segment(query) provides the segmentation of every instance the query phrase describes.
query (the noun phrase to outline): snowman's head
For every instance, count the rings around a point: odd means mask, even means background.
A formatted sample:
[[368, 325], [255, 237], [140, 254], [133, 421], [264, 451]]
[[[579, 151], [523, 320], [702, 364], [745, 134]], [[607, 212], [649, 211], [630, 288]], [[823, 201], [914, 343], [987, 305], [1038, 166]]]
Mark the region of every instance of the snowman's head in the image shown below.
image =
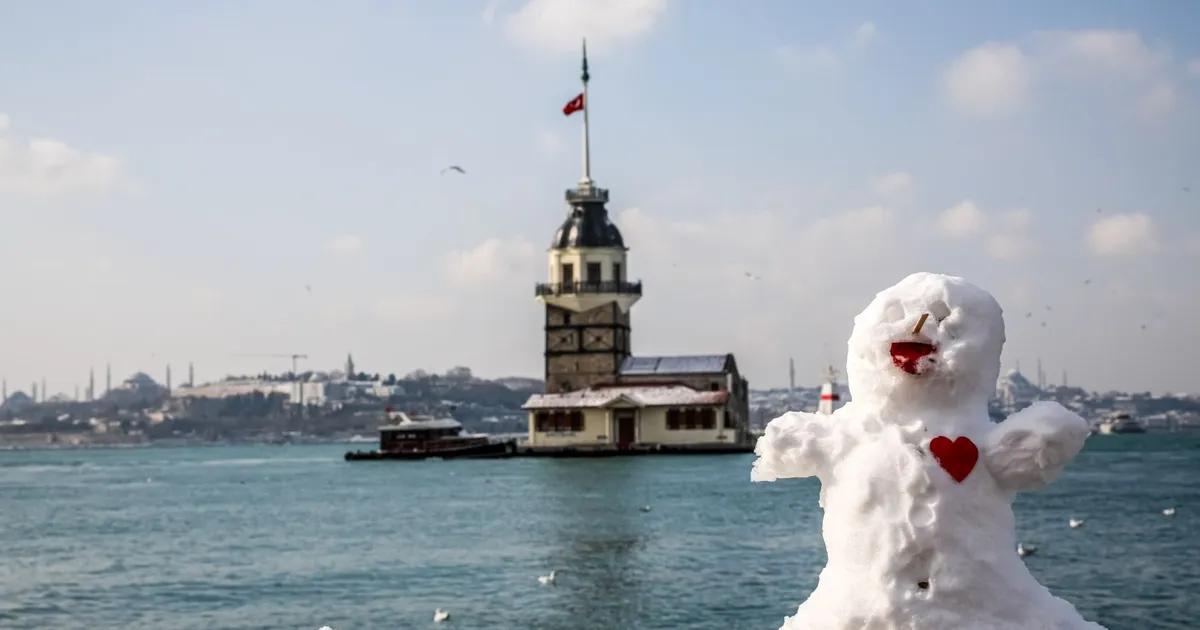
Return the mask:
[[848, 385], [853, 401], [942, 406], [977, 400], [985, 401], [994, 391], [1000, 368], [1000, 356], [1005, 337], [1002, 310], [992, 295], [960, 278], [932, 273], [915, 273], [879, 293], [869, 306], [855, 318], [855, 326], [850, 338], [847, 366]]

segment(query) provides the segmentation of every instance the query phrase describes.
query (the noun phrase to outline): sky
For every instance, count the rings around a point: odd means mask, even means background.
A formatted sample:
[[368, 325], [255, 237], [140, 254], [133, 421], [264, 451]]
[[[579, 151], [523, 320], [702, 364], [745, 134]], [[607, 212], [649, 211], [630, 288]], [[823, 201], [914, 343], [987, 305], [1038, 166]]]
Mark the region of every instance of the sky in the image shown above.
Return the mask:
[[[1039, 357], [1049, 379], [1100, 391], [1200, 392], [1200, 43], [1188, 25], [1200, 24], [1200, 4], [1102, 0], [1049, 3], [1015, 0], [806, 3], [657, 0], [341, 1], [184, 2], [53, 0], [0, 4], [0, 370], [11, 393], [45, 377], [50, 391], [68, 393], [111, 362], [115, 381], [139, 369], [159, 379], [171, 364], [177, 384], [194, 361], [197, 380], [290, 367], [290, 359], [246, 355], [303, 353], [305, 368], [336, 369], [351, 352], [360, 369], [387, 374], [467, 365], [483, 376], [542, 376], [543, 318], [532, 288], [547, 275], [545, 250], [567, 211], [562, 194], [580, 178], [581, 116], [564, 117], [561, 108], [579, 92], [580, 39], [588, 37], [593, 178], [612, 193], [609, 210], [629, 246], [628, 276], [644, 281], [644, 297], [633, 310], [634, 354], [733, 353], [754, 388], [786, 385], [792, 357], [800, 384], [817, 385], [827, 365], [843, 366], [852, 320], [878, 292], [916, 270], [960, 275], [994, 293], [1006, 312], [1005, 366], [1033, 376]], [[452, 163], [467, 173], [440, 175]]]

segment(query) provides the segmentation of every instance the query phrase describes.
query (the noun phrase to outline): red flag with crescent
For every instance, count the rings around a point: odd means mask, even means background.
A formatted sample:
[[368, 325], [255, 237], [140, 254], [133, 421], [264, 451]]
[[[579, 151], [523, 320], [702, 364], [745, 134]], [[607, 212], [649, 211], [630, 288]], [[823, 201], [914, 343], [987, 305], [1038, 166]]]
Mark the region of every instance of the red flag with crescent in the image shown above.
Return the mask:
[[564, 116], [569, 116], [576, 112], [584, 109], [585, 105], [584, 98], [584, 94], [582, 92], [564, 106], [563, 110]]

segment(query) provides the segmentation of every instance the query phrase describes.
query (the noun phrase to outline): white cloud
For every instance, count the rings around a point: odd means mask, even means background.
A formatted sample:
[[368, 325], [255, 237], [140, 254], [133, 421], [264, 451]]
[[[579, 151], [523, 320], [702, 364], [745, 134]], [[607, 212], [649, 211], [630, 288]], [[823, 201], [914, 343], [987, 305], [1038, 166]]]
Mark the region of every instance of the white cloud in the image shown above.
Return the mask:
[[866, 47], [875, 41], [878, 36], [878, 30], [876, 25], [872, 22], [864, 22], [856, 29], [852, 38], [854, 45], [861, 47]]
[[1186, 71], [1190, 76], [1200, 78], [1200, 57], [1196, 58], [1193, 58], [1187, 61], [1186, 66]]
[[1023, 110], [1028, 102], [1033, 72], [1029, 59], [1016, 45], [987, 43], [966, 52], [951, 64], [944, 72], [942, 78], [942, 89], [951, 106], [962, 113], [979, 117], [996, 117], [1012, 114]]
[[835, 46], [823, 45], [810, 48], [791, 45], [778, 46], [774, 53], [779, 62], [790, 68], [798, 70], [829, 72], [839, 69], [854, 52], [862, 52], [878, 39], [879, 33], [874, 22], [864, 22], [854, 29], [848, 40]]
[[521, 274], [514, 274], [515, 270], [532, 265], [536, 258], [537, 248], [529, 241], [522, 239], [505, 240], [497, 238], [490, 238], [471, 249], [463, 251], [453, 251], [447, 256], [444, 269], [447, 276], [452, 283], [459, 286], [469, 286], [493, 284], [500, 280], [508, 278], [522, 278]]
[[838, 54], [826, 46], [808, 50], [803, 50], [787, 44], [776, 49], [776, 56], [788, 67], [801, 70], [807, 70], [830, 71], [836, 69], [840, 66], [840, 60]]
[[603, 53], [617, 46], [643, 37], [652, 31], [662, 19], [667, 9], [667, 0], [529, 0], [524, 6], [506, 18], [505, 28], [508, 35], [516, 41], [532, 49], [555, 54], [579, 54], [582, 38], [587, 37], [590, 52]]
[[426, 326], [436, 327], [444, 325], [455, 313], [454, 305], [447, 297], [424, 293], [423, 295], [395, 295], [378, 298], [373, 305], [374, 316], [391, 324], [415, 327]]
[[983, 211], [971, 200], [964, 200], [947, 209], [940, 214], [937, 220], [937, 228], [946, 237], [957, 239], [967, 238], [975, 235], [982, 231], [987, 222], [987, 218]]
[[496, 12], [498, 8], [500, 0], [490, 0], [485, 7], [481, 14], [481, 19], [485, 25], [491, 26], [494, 23]]
[[221, 304], [224, 300], [224, 294], [221, 290], [211, 287], [203, 286], [194, 288], [189, 292], [187, 300], [191, 308], [203, 310], [212, 310]]
[[895, 172], [880, 177], [873, 182], [872, 188], [876, 195], [888, 200], [896, 200], [905, 196], [913, 190], [915, 184], [915, 180], [911, 174], [904, 172]]
[[1142, 95], [1139, 102], [1139, 108], [1143, 115], [1153, 118], [1173, 110], [1177, 100], [1177, 94], [1174, 84], [1164, 79], [1157, 82]]
[[1145, 213], [1114, 214], [1098, 219], [1092, 224], [1087, 235], [1087, 243], [1094, 254], [1105, 256], [1117, 256], [1132, 255], [1151, 252], [1160, 248], [1152, 218]]
[[986, 252], [990, 257], [1003, 260], [1017, 260], [1032, 253], [1034, 249], [1033, 242], [1029, 239], [1028, 234], [1011, 232], [999, 232], [988, 236], [985, 246]]
[[1017, 209], [1001, 215], [1001, 222], [1011, 228], [1022, 229], [1028, 227], [1032, 220], [1032, 212], [1027, 209]]
[[0, 195], [9, 194], [39, 198], [54, 198], [79, 195], [100, 194], [123, 190], [133, 192], [133, 183], [126, 173], [121, 159], [116, 156], [80, 150], [54, 139], [36, 138], [23, 143], [6, 135], [12, 120], [6, 115], [0, 113]]
[[1183, 249], [1188, 252], [1196, 254], [1200, 254], [1200, 234], [1193, 235], [1184, 241]]
[[1014, 114], [1026, 109], [1036, 90], [1067, 86], [1075, 89], [1091, 87], [1103, 88], [1108, 97], [1128, 98], [1148, 118], [1172, 111], [1177, 101], [1169, 51], [1148, 45], [1137, 32], [1113, 30], [1040, 31], [1021, 43], [988, 43], [965, 52], [947, 68], [942, 78], [943, 95], [953, 108], [964, 114], [979, 117], [1000, 117]]
[[543, 129], [536, 132], [535, 141], [539, 151], [546, 155], [551, 157], [556, 156], [560, 153], [563, 143], [562, 139], [559, 133], [549, 130]]
[[347, 256], [359, 253], [363, 247], [363, 242], [360, 236], [352, 234], [342, 234], [334, 237], [326, 246], [328, 250], [336, 254]]

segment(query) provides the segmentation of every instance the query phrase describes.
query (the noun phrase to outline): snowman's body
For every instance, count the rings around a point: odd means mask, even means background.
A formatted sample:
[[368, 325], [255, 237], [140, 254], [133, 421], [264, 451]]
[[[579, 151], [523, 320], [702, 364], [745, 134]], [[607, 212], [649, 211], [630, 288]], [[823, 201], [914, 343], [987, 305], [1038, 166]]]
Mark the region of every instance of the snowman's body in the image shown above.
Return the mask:
[[[1037, 403], [997, 425], [988, 420], [986, 401], [998, 373], [1004, 325], [992, 296], [956, 278], [917, 273], [880, 295], [856, 321], [847, 368], [852, 401], [831, 415], [789, 413], [771, 422], [758, 445], [753, 480], [770, 482], [778, 478], [816, 476], [820, 479], [828, 562], [811, 597], [783, 625], [784, 630], [1041, 630], [1097, 630], [1101, 626], [1083, 620], [1071, 604], [1054, 596], [1034, 579], [1017, 553], [1012, 502], [1017, 490], [1038, 488], [1050, 482], [1080, 449], [1087, 434], [1086, 421], [1055, 403]], [[938, 349], [919, 369], [901, 370], [902, 359], [892, 360], [887, 344], [920, 338]], [[930, 311], [938, 311], [920, 335], [910, 335], [913, 320]], [[956, 463], [954, 445], [965, 459]], [[971, 460], [972, 444], [979, 455]]]

